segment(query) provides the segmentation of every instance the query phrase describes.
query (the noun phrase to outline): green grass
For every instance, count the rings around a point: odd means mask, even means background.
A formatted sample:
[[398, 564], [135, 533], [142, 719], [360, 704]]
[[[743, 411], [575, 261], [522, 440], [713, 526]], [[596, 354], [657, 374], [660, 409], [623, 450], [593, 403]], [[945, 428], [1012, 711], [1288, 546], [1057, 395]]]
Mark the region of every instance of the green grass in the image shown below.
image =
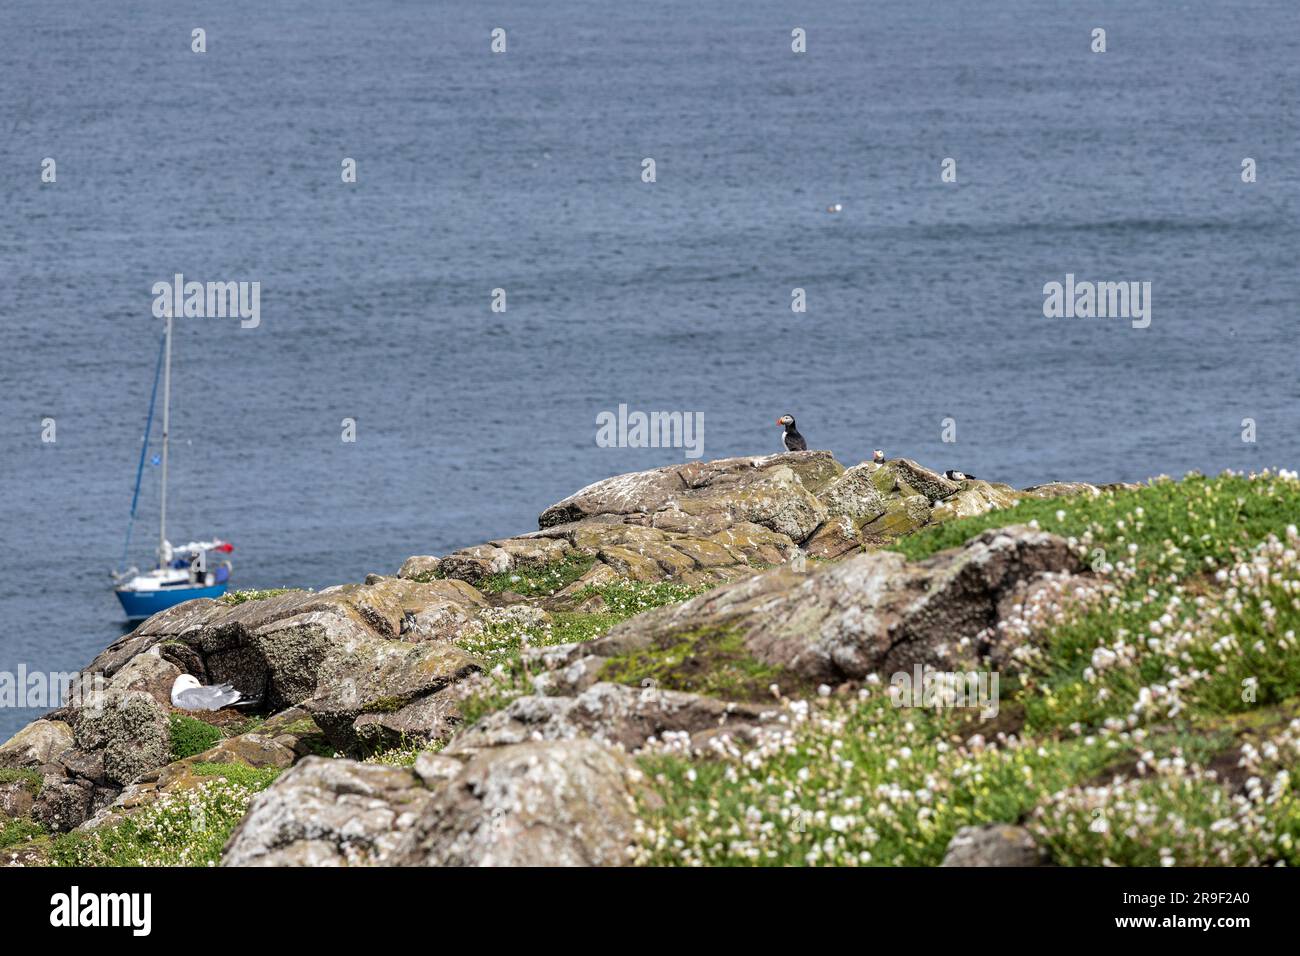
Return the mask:
[[646, 825], [638, 863], [658, 865], [935, 865], [959, 826], [1019, 818], [1042, 797], [1074, 781], [1096, 775], [1117, 757], [1101, 742], [1051, 741], [1037, 747], [1006, 749], [973, 748], [947, 739], [958, 722], [952, 715], [894, 708], [878, 691], [864, 700], [832, 702], [791, 713], [794, 741], [757, 747], [741, 761], [687, 759], [680, 756], [643, 755], [641, 763], [664, 806], [641, 808]]
[[0, 822], [0, 851], [29, 841], [44, 835], [47, 831], [40, 823], [24, 818], [12, 818]]
[[76, 831], [56, 837], [51, 844], [50, 861], [57, 866], [215, 866], [219, 861], [221, 851], [234, 829], [246, 813], [253, 796], [270, 781], [250, 778], [248, 786], [229, 780], [230, 765], [209, 765], [222, 768], [221, 773], [199, 788], [163, 795], [154, 803], [137, 811], [119, 823], [91, 831]]
[[[1083, 495], [1045, 500], [1025, 499], [1013, 507], [931, 526], [888, 546], [914, 561], [963, 543], [986, 529], [1037, 522], [1043, 530], [1066, 537], [1082, 537], [1092, 531], [1090, 549], [1106, 550], [1112, 559], [1133, 542], [1154, 547], [1169, 539], [1179, 545], [1187, 567], [1199, 567], [1206, 557], [1225, 561], [1237, 547], [1262, 540], [1267, 533], [1279, 533], [1300, 516], [1300, 483], [1272, 478], [1252, 479], [1235, 474], [1210, 478], [1191, 474], [1180, 481], [1161, 479], [1135, 490], [1105, 490], [1098, 496]], [[1134, 508], [1143, 508], [1141, 521], [1134, 521]], [[1126, 527], [1115, 527], [1126, 515], [1130, 520]]]
[[691, 692], [730, 700], [772, 700], [770, 689], [774, 683], [788, 690], [794, 681], [782, 668], [766, 664], [754, 658], [745, 647], [743, 632], [736, 628], [720, 629], [699, 628], [674, 634], [670, 643], [611, 657], [600, 672], [601, 679], [630, 685]]
[[[1300, 770], [1300, 573], [1300, 481], [1269, 474], [1157, 481], [1141, 488], [1041, 501], [929, 528], [890, 546], [914, 560], [960, 544], [987, 528], [1029, 523], [1068, 538], [1095, 574], [1073, 582], [1045, 604], [1017, 612], [1029, 637], [1002, 680], [1004, 714], [1024, 715], [1015, 737], [982, 739], [961, 715], [894, 707], [884, 702], [884, 683], [864, 687], [865, 698], [789, 703], [789, 736], [732, 759], [649, 752], [640, 758], [663, 805], [645, 805], [640, 862], [667, 864], [935, 864], [959, 825], [1022, 822], [1062, 865], [1262, 865], [1299, 863], [1300, 810], [1292, 781]], [[646, 660], [645, 673], [654, 678], [666, 662]]]
[[681, 602], [704, 592], [709, 587], [693, 586], [669, 581], [650, 583], [644, 583], [622, 579], [600, 585], [590, 585], [582, 589], [576, 596], [580, 602], [598, 596], [603, 602], [602, 613], [613, 616], [620, 621], [649, 610]]
[[241, 763], [197, 762], [190, 769], [196, 776], [209, 777], [220, 777], [232, 783], [254, 791], [264, 789], [280, 776], [283, 770], [275, 767], [257, 768]]
[[211, 748], [225, 736], [222, 730], [199, 719], [186, 715], [173, 713], [169, 715], [169, 726], [171, 738], [171, 755], [173, 761], [180, 760], [199, 754]]
[[41, 774], [35, 770], [23, 768], [18, 769], [4, 768], [0, 770], [0, 785], [4, 785], [21, 782], [33, 797], [39, 796], [43, 783]]
[[485, 593], [497, 593], [512, 592], [528, 598], [549, 597], [578, 580], [591, 569], [596, 560], [595, 556], [570, 551], [560, 560], [541, 565], [518, 567], [508, 572], [503, 572], [486, 575], [476, 586]]
[[468, 727], [486, 715], [502, 709], [518, 697], [532, 692], [521, 658], [521, 650], [525, 645], [534, 648], [589, 641], [599, 637], [616, 624], [636, 614], [682, 601], [706, 589], [670, 583], [648, 583], [618, 581], [595, 587], [584, 588], [578, 596], [583, 602], [598, 594], [604, 601], [603, 609], [591, 612], [553, 612], [546, 621], [527, 610], [504, 609], [484, 616], [485, 625], [479, 633], [464, 633], [455, 641], [459, 646], [482, 657], [492, 666], [487, 687], [461, 703], [462, 726]]

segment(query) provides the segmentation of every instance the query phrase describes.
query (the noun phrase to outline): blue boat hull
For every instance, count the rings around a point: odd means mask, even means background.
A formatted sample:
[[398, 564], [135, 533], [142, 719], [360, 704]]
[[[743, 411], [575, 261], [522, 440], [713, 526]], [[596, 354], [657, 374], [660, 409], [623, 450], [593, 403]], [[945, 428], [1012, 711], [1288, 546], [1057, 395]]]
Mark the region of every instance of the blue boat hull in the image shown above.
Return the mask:
[[154, 614], [186, 601], [201, 598], [216, 598], [226, 594], [229, 584], [222, 582], [209, 587], [205, 586], [193, 587], [175, 587], [149, 591], [139, 591], [115, 590], [129, 621], [142, 620]]

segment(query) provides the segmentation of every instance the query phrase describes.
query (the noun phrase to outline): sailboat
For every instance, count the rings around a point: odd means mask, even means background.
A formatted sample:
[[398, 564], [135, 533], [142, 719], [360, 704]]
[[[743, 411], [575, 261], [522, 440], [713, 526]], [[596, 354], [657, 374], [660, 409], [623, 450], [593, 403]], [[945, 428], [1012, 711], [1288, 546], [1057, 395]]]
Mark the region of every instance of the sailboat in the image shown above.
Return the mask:
[[220, 539], [189, 542], [180, 546], [173, 546], [167, 538], [166, 529], [171, 362], [173, 319], [169, 308], [166, 316], [137, 472], [122, 564], [126, 562], [139, 499], [160, 377], [163, 387], [162, 431], [161, 454], [154, 461], [161, 465], [159, 528], [157, 555], [158, 563], [153, 569], [143, 572], [133, 566], [114, 575], [114, 591], [130, 621], [141, 620], [184, 601], [200, 598], [216, 598], [226, 593], [231, 569], [230, 561], [217, 558], [209, 562], [209, 554], [226, 555], [233, 551], [233, 545]]

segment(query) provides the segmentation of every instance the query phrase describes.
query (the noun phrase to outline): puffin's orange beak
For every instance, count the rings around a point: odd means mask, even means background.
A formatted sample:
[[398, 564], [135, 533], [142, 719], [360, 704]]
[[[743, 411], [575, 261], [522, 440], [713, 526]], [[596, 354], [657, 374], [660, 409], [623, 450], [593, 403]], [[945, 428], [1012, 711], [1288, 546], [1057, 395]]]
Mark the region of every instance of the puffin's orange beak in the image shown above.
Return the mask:
[[779, 424], [783, 424], [782, 423], [780, 419], [776, 420], [776, 424], [781, 425]]

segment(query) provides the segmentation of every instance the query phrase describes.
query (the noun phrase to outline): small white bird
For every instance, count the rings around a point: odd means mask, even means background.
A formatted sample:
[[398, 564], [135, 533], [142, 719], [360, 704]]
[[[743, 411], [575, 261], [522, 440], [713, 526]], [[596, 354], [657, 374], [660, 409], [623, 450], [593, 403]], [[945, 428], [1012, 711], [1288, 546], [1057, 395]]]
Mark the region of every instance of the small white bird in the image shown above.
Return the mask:
[[241, 699], [241, 694], [228, 683], [218, 685], [204, 686], [192, 675], [182, 674], [175, 680], [171, 692], [171, 702], [174, 707], [187, 710], [217, 710], [234, 704]]

